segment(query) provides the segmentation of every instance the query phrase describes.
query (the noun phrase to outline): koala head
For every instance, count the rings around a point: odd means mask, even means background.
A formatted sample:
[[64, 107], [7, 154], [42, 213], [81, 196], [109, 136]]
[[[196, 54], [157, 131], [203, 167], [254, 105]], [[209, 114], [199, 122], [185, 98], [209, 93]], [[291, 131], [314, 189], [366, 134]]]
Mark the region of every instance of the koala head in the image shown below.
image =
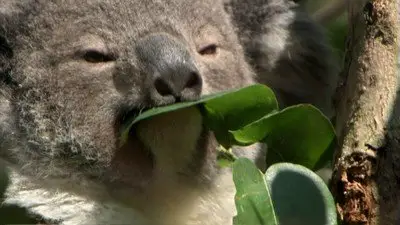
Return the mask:
[[[196, 99], [205, 94], [248, 85], [255, 82], [222, 2], [213, 0], [172, 0], [168, 1], [150, 0], [94, 0], [90, 1], [72, 0], [33, 0], [18, 2], [7, 0], [0, 0], [0, 73], [2, 82], [0, 88], [0, 156], [22, 174], [31, 177], [40, 185], [45, 181], [49, 188], [53, 187], [82, 195], [90, 195], [80, 186], [84, 183], [94, 183], [104, 194], [145, 211], [147, 206], [153, 209], [161, 193], [167, 200], [174, 199], [179, 203], [185, 202], [189, 195], [178, 193], [177, 188], [202, 189], [212, 186], [221, 171], [216, 165], [216, 142], [211, 132], [205, 129], [198, 111], [191, 108], [159, 116], [141, 123], [124, 146], [120, 147], [119, 140], [121, 125], [134, 114], [152, 107]], [[258, 154], [255, 148], [244, 153], [254, 158]], [[98, 198], [95, 193], [89, 198]]]

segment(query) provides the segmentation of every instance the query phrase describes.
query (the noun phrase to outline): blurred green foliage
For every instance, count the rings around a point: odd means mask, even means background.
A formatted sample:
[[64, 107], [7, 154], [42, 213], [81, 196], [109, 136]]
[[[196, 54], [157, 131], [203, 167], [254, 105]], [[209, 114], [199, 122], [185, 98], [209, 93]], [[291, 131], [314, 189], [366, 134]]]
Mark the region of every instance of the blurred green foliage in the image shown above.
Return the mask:
[[326, 26], [327, 30], [327, 34], [331, 43], [332, 47], [336, 53], [339, 59], [339, 60], [343, 59], [344, 55], [346, 39], [347, 35], [347, 27], [348, 29], [347, 22], [347, 14], [341, 16], [334, 21], [331, 22]]

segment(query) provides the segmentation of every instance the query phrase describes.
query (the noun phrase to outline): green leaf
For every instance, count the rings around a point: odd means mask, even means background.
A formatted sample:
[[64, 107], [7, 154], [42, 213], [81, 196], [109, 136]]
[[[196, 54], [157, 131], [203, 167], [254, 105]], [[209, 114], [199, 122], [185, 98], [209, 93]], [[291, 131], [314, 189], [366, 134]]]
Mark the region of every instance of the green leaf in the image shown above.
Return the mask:
[[328, 188], [320, 177], [312, 171], [302, 166], [289, 163], [278, 163], [271, 166], [266, 172], [265, 177], [270, 192], [276, 215], [280, 225], [337, 225], [337, 215], [334, 200]]
[[[273, 91], [264, 85], [254, 85], [229, 94], [216, 98], [212, 99], [204, 103], [204, 117], [207, 125], [216, 135], [218, 141], [226, 147], [230, 147], [231, 145], [236, 144], [232, 138], [232, 136], [229, 132], [229, 130], [235, 130], [240, 128], [261, 118], [267, 114], [275, 111], [279, 108]], [[230, 143], [223, 143], [228, 141]]]
[[268, 166], [278, 162], [289, 162], [299, 164], [311, 169], [316, 170], [320, 168], [332, 157], [334, 148], [332, 147], [336, 141], [334, 129], [328, 118], [325, 117], [318, 109], [311, 105], [306, 104], [289, 107], [281, 111], [270, 114], [238, 130], [230, 131], [233, 135], [236, 141], [242, 145], [252, 144], [255, 142], [262, 141], [266, 143], [268, 147], [267, 162]]
[[159, 107], [148, 110], [135, 117], [130, 119], [128, 123], [123, 128], [121, 134], [121, 144], [124, 144], [133, 125], [145, 119], [161, 114], [197, 105], [199, 105], [207, 125], [214, 131], [219, 141], [227, 143], [224, 147], [229, 147], [230, 143], [231, 135], [227, 130], [237, 129], [251, 122], [259, 119], [278, 108], [277, 102], [274, 94], [271, 89], [270, 89], [264, 85], [258, 84], [242, 88], [230, 90], [210, 95], [207, 95], [196, 101], [179, 103], [167, 106]]
[[268, 169], [264, 176], [254, 163], [245, 158], [238, 158], [233, 165], [233, 177], [236, 189], [235, 201], [237, 213], [233, 220], [233, 225], [320, 225], [337, 225], [337, 215], [334, 200], [329, 190], [322, 179], [312, 171], [302, 166], [289, 163], [281, 163], [275, 164]]
[[238, 158], [233, 165], [233, 178], [236, 188], [235, 202], [237, 211], [237, 215], [233, 219], [233, 225], [278, 225], [271, 198], [264, 176], [250, 160], [245, 158]]

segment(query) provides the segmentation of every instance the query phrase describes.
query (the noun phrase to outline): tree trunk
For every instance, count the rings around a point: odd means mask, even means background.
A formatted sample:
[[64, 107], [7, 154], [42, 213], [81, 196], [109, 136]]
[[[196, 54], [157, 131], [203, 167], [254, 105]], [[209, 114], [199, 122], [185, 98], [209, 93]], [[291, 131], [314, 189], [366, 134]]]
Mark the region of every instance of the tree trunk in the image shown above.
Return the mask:
[[397, 71], [398, 31], [398, 2], [394, 0], [372, 0], [368, 1], [352, 0], [348, 2], [349, 30], [344, 72], [343, 71], [344, 83], [339, 87], [338, 96], [339, 101], [336, 128], [339, 139], [339, 147], [336, 153], [331, 188], [336, 200], [339, 217], [343, 224], [360, 225], [373, 225], [400, 224], [400, 96], [397, 96], [399, 75]]

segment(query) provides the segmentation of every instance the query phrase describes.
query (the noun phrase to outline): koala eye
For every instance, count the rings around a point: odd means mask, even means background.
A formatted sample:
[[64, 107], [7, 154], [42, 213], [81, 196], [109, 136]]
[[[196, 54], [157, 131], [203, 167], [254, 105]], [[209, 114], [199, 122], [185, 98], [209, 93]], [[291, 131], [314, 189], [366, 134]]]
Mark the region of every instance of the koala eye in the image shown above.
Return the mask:
[[88, 62], [91, 63], [102, 63], [112, 61], [116, 60], [114, 59], [116, 58], [111, 55], [106, 54], [101, 52], [97, 50], [88, 50], [83, 53], [83, 59]]
[[219, 47], [215, 44], [211, 44], [207, 45], [199, 49], [198, 53], [202, 55], [215, 55], [217, 52], [217, 48]]

